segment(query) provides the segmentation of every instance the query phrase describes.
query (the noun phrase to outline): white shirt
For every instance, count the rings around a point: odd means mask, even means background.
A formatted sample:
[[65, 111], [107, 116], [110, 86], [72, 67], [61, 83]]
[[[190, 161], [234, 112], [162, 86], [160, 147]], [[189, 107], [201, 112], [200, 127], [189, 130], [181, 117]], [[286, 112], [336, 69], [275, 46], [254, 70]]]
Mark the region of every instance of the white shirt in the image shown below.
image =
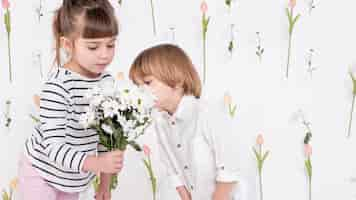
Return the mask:
[[238, 182], [240, 175], [237, 143], [238, 137], [232, 125], [232, 120], [227, 111], [224, 111], [224, 106], [213, 105], [191, 96], [183, 96], [175, 114], [171, 116], [167, 113], [163, 113], [157, 120], [155, 126], [162, 159], [165, 164], [168, 175], [174, 187], [185, 185], [190, 192], [193, 200], [207, 200], [212, 199], [212, 195], [215, 189], [216, 181], [223, 182]]

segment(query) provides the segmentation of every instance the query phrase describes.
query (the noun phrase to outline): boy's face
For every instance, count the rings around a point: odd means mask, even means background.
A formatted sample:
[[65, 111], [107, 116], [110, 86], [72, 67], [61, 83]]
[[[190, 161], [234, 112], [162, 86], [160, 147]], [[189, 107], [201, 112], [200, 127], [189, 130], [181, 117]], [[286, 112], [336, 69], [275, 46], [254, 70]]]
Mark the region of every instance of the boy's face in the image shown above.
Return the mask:
[[153, 76], [146, 76], [138, 83], [141, 85], [145, 85], [157, 98], [155, 101], [155, 107], [160, 110], [166, 111], [170, 113], [174, 113], [176, 109], [183, 94], [182, 93], [182, 89], [178, 87], [174, 88], [171, 87]]

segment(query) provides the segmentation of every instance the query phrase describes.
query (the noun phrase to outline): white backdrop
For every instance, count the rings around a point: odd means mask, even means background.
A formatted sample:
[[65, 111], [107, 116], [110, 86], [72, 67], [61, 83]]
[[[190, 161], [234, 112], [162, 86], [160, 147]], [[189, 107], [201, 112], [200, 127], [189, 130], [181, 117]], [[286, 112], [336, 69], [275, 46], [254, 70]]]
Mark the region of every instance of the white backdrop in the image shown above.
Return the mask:
[[[288, 33], [288, 23], [285, 10], [288, 4], [287, 0], [264, 1], [260, 0], [233, 0], [232, 10], [228, 10], [223, 0], [208, 0], [208, 14], [211, 18], [207, 35], [207, 80], [204, 90], [204, 97], [222, 101], [224, 92], [229, 91], [238, 108], [234, 119], [236, 123], [236, 134], [241, 135], [241, 141], [235, 142], [241, 150], [240, 159], [245, 179], [243, 185], [246, 189], [246, 197], [250, 200], [258, 200], [257, 173], [256, 164], [252, 149], [257, 134], [262, 133], [265, 138], [265, 146], [270, 152], [263, 169], [264, 200], [299, 200], [308, 198], [307, 178], [304, 166], [303, 139], [306, 131], [296, 113], [301, 110], [306, 120], [310, 122], [313, 135], [312, 140], [313, 185], [312, 189], [313, 199], [324, 200], [349, 200], [356, 199], [356, 163], [353, 159], [356, 151], [356, 122], [350, 138], [346, 137], [352, 97], [352, 83], [348, 73], [349, 68], [356, 60], [356, 27], [354, 26], [356, 2], [351, 0], [314, 0], [315, 8], [309, 13], [309, 4], [313, 0], [298, 0], [294, 12], [302, 15], [295, 27], [293, 35], [291, 61], [289, 78], [285, 79], [285, 68], [287, 57]], [[28, 114], [36, 112], [31, 97], [39, 91], [40, 87], [53, 62], [53, 43], [51, 28], [53, 12], [62, 1], [56, 0], [11, 0], [11, 47], [14, 81], [10, 84], [8, 76], [8, 58], [6, 30], [3, 21], [4, 9], [0, 13], [0, 114], [0, 189], [5, 189], [12, 178], [17, 177], [17, 161], [22, 152], [24, 139], [31, 133], [33, 123]], [[121, 28], [115, 59], [109, 69], [114, 74], [121, 71], [126, 74], [135, 56], [146, 47], [163, 42], [170, 42], [180, 45], [191, 57], [198, 70], [202, 74], [202, 45], [200, 0], [153, 0], [158, 33], [153, 35], [150, 0], [123, 0], [121, 7], [117, 1], [112, 1], [119, 19]], [[119, 186], [112, 199], [147, 200], [151, 198], [150, 183], [139, 153], [128, 150], [126, 155], [125, 166], [120, 176]], [[150, 145], [153, 150], [153, 162], [159, 181], [160, 200], [177, 200], [176, 192], [167, 184], [157, 150], [154, 133], [149, 132], [139, 141]], [[257, 40], [256, 32], [260, 32], [261, 44], [265, 50], [261, 63], [256, 55]], [[233, 35], [235, 42], [234, 54], [230, 55], [227, 47], [231, 36], [230, 25], [234, 24]], [[9, 113], [12, 120], [9, 128], [5, 127], [6, 100], [12, 101]], [[310, 76], [307, 61], [310, 48], [314, 50], [311, 66], [317, 68]], [[83, 194], [82, 199], [92, 199], [92, 189]], [[43, 15], [39, 20], [36, 10], [41, 3]]]

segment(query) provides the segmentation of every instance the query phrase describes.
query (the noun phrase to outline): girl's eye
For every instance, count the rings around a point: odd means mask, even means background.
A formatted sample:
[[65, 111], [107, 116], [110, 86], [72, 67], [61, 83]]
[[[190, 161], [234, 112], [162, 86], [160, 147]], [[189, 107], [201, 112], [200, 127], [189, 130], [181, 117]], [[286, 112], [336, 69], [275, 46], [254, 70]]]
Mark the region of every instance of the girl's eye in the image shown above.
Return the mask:
[[88, 47], [89, 50], [93, 51], [97, 49], [97, 47]]

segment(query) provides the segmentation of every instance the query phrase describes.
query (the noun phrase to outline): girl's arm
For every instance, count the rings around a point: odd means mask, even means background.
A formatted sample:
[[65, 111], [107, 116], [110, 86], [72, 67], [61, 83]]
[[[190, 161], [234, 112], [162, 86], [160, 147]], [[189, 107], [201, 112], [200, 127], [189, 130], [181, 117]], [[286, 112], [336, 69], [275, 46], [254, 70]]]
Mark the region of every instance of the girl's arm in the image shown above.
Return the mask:
[[110, 190], [110, 186], [111, 174], [105, 173], [101, 173], [100, 176], [100, 187], [101, 187], [106, 190], [106, 188], [109, 192]]

